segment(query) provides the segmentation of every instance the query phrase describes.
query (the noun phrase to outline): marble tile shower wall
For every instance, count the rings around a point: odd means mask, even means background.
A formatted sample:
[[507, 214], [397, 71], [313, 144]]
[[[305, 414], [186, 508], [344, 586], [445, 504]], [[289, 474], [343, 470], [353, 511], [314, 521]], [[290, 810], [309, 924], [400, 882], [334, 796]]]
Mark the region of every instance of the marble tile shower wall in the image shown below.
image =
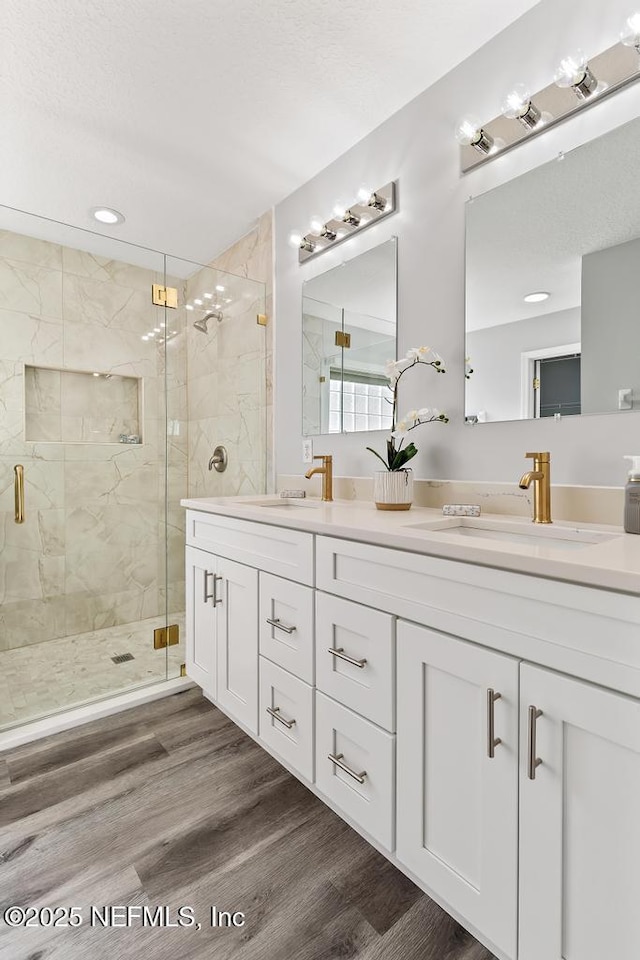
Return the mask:
[[[140, 337], [163, 318], [163, 311], [150, 303], [150, 282], [160, 279], [151, 271], [8, 232], [0, 232], [0, 575], [0, 650], [155, 616], [164, 612], [166, 561], [173, 572], [179, 563], [164, 551], [164, 360], [162, 348]], [[26, 441], [25, 424], [23, 365], [143, 378], [144, 444]], [[183, 327], [168, 345], [169, 371], [168, 415], [173, 422], [168, 477], [176, 499], [186, 490], [186, 357], [184, 331]], [[14, 524], [13, 465], [19, 462], [25, 465], [26, 523]], [[182, 589], [176, 584], [171, 599], [179, 610]]]
[[[186, 331], [189, 375], [188, 400], [189, 443], [189, 497], [259, 494], [273, 488], [272, 472], [273, 402], [272, 394], [273, 308], [272, 281], [272, 215], [269, 211], [259, 219], [254, 229], [213, 260], [211, 265], [190, 278], [187, 285], [187, 298], [192, 300], [205, 292], [216, 271], [224, 271], [237, 277], [247, 277], [247, 284], [240, 286], [241, 296], [225, 307], [223, 322], [209, 324], [209, 334], [205, 337], [188, 322]], [[208, 472], [207, 465], [216, 444], [226, 445], [229, 455], [229, 466], [225, 473]], [[255, 323], [257, 313], [266, 313], [269, 319], [266, 328]], [[265, 285], [261, 290], [256, 280]]]

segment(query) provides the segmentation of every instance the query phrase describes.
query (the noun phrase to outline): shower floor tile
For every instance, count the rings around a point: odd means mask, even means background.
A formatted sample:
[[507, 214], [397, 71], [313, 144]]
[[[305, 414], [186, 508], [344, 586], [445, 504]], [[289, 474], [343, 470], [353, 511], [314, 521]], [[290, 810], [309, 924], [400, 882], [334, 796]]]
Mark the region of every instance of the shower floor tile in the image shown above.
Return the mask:
[[[164, 625], [165, 617], [158, 617], [53, 640], [0, 652], [0, 729], [37, 719], [146, 684], [179, 676], [180, 666], [184, 659], [184, 614], [172, 614], [169, 622], [180, 624], [181, 642], [164, 650], [153, 650], [153, 630]], [[111, 658], [126, 653], [132, 654], [134, 659], [115, 664]]]

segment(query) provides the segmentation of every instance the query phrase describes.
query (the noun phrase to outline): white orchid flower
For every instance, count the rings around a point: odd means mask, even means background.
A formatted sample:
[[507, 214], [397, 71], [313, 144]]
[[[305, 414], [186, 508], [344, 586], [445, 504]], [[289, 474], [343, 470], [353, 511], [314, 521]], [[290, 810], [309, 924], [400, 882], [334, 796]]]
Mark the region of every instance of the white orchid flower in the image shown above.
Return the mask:
[[410, 361], [414, 361], [419, 359], [420, 353], [420, 348], [410, 348], [406, 354], [406, 359]]
[[433, 414], [431, 408], [422, 408], [417, 411], [419, 420], [430, 418]]
[[415, 410], [411, 410], [405, 415], [404, 420], [408, 422], [413, 423], [419, 418], [418, 410], [413, 409]]

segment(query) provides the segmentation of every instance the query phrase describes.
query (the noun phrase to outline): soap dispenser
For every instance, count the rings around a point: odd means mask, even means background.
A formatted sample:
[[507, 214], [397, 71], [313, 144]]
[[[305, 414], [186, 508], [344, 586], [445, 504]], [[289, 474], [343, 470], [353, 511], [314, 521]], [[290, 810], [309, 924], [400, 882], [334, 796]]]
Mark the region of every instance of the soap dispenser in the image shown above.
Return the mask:
[[631, 461], [631, 468], [628, 474], [628, 481], [625, 488], [624, 525], [625, 532], [635, 534], [640, 534], [640, 456], [632, 456], [628, 455], [623, 458]]

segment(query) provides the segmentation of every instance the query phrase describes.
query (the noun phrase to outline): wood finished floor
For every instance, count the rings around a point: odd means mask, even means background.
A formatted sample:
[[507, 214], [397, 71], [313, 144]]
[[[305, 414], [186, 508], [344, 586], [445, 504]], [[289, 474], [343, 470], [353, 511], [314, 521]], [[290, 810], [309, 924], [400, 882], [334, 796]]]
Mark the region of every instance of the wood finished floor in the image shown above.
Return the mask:
[[[87, 917], [89, 905], [169, 905], [174, 916], [179, 906], [192, 906], [203, 929], [131, 928], [9, 929], [0, 920], [0, 960], [304, 960], [494, 960], [490, 953], [196, 691], [189, 690], [0, 755], [0, 906], [80, 906]], [[246, 912], [245, 928], [229, 930], [209, 927], [209, 906]]]

